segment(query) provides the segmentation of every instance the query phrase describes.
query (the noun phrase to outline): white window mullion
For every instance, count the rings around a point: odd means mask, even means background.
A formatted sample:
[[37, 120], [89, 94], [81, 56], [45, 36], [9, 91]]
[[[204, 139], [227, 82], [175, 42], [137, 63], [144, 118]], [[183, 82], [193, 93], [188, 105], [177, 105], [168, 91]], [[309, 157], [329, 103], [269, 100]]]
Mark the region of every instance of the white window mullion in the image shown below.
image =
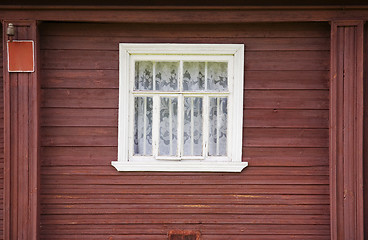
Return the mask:
[[178, 80], [179, 88], [178, 86], [179, 92], [181, 92], [183, 91], [183, 83], [182, 85], [183, 79], [183, 61], [181, 60], [179, 65], [178, 76]]
[[[206, 95], [203, 100], [203, 119], [202, 117], [203, 125], [203, 155], [205, 159], [208, 155], [208, 149], [209, 127], [209, 123], [208, 125], [209, 119], [209, 97], [210, 96]], [[207, 91], [207, 81], [208, 75], [208, 64], [206, 60], [205, 65], [205, 91]]]
[[216, 119], [217, 117], [216, 135], [216, 154], [218, 157], [219, 153], [219, 147], [220, 147], [219, 143], [220, 123], [220, 97], [217, 97], [217, 114]]
[[146, 122], [147, 114], [147, 97], [143, 97], [144, 101], [143, 112], [143, 129], [144, 127], [143, 132], [143, 154], [145, 157], [146, 153], [146, 145], [147, 131], [146, 133], [147, 125], [147, 120]]
[[172, 140], [172, 98], [168, 98], [169, 100], [169, 139], [170, 143], [169, 150], [169, 156], [172, 156], [172, 144], [173, 146], [172, 142], [173, 138]]
[[153, 111], [152, 118], [153, 116], [152, 124], [153, 122], [152, 132], [152, 136], [153, 152], [153, 156], [156, 157], [158, 156], [159, 138], [160, 120], [160, 99], [159, 95], [154, 95], [153, 98]]
[[[178, 110], [177, 115], [178, 119], [177, 134], [178, 138], [177, 145], [177, 156], [182, 157], [183, 155], [183, 135], [184, 137], [183, 131], [184, 127], [183, 125], [184, 123], [183, 119], [184, 113], [183, 115], [184, 107], [184, 99], [183, 94], [179, 94], [178, 97]], [[179, 86], [178, 88], [180, 93], [182, 93], [183, 89], [183, 62], [181, 59], [179, 63], [178, 78], [178, 82]]]
[[[199, 101], [198, 99], [197, 104], [197, 108], [198, 114], [202, 114], [202, 139], [203, 139], [203, 95], [202, 98], [200, 98], [202, 101]], [[200, 113], [200, 111], [201, 107], [200, 109], [201, 104], [200, 103], [202, 102], [202, 113]], [[203, 146], [202, 144], [202, 150], [203, 148], [204, 144]], [[199, 124], [201, 124], [200, 122]], [[203, 140], [201, 141], [203, 142]]]
[[206, 61], [205, 63], [205, 91], [207, 91], [207, 77], [208, 73], [207, 68], [208, 65]]
[[156, 88], [156, 79], [155, 81], [156, 73], [156, 62], [153, 62], [153, 68], [152, 72], [153, 76], [152, 74], [153, 85], [153, 89], [155, 92]]
[[203, 133], [203, 155], [205, 159], [208, 155], [208, 147], [209, 129], [209, 123], [208, 125], [209, 119], [209, 96], [207, 95], [206, 94], [203, 98], [203, 111], [202, 115]]
[[182, 157], [183, 155], [183, 135], [184, 137], [183, 130], [183, 126], [184, 120], [183, 122], [184, 101], [183, 97], [184, 98], [182, 94], [178, 95], [178, 113], [177, 115], [178, 119], [177, 134], [178, 138], [177, 145], [177, 156]]
[[191, 154], [193, 157], [194, 153], [194, 97], [189, 98], [191, 99]]

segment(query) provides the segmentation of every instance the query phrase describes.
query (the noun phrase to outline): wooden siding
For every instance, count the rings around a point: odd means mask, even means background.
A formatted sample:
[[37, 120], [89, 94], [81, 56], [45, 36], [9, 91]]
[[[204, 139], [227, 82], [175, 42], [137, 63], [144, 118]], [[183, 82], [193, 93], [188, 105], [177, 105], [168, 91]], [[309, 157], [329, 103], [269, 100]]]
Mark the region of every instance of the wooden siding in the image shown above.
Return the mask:
[[[3, 53], [2, 48], [3, 50], [3, 44], [0, 44], [0, 73], [1, 71], [0, 78], [0, 239], [4, 239], [3, 227], [4, 211], [3, 202], [4, 204], [3, 198], [4, 200], [4, 131], [4, 106], [3, 101], [4, 103], [3, 94], [3, 57]], [[2, 34], [0, 34], [0, 42], [2, 42]], [[0, 32], [2, 32], [2, 28], [0, 26]]]
[[334, 21], [331, 25], [331, 57], [330, 114], [330, 184], [331, 210], [330, 214], [331, 218], [331, 235], [332, 239], [358, 239], [363, 240], [363, 211], [358, 211], [363, 209], [363, 116], [363, 21]]
[[[41, 83], [42, 87], [41, 112], [41, 239], [159, 239], [164, 239], [169, 230], [200, 230], [204, 239], [298, 239], [330, 239], [328, 142], [330, 29], [328, 24], [308, 23], [213, 25], [105, 24], [45, 23], [41, 27]], [[118, 42], [221, 43], [244, 43], [246, 47], [245, 58], [244, 123], [243, 160], [249, 162], [249, 166], [241, 173], [119, 173], [109, 164], [117, 157], [118, 58]]]
[[[80, 0], [55, 0], [51, 2], [47, 2], [47, 6], [72, 6], [70, 5], [93, 7], [97, 6], [101, 7], [106, 6], [111, 6], [115, 7], [124, 6], [189, 6], [218, 6], [222, 7], [231, 6], [296, 6], [331, 6], [352, 5], [356, 5], [361, 6], [361, 2], [356, 0], [352, 0], [348, 1], [344, 0], [337, 1], [331, 0], [317, 1], [319, 0], [300, 0], [297, 2], [289, 0], [278, 0], [277, 2], [268, 0], [260, 0], [256, 2], [249, 0], [229, 0], [225, 2], [221, 0], [217, 0], [207, 1], [199, 0], [195, 1], [193, 0], [181, 1], [159, 0], [154, 1], [144, 0], [137, 0], [133, 2], [127, 1], [119, 2], [118, 6], [115, 0], [96, 0], [92, 1]], [[3, 0], [0, 5], [11, 5], [44, 6], [46, 1], [40, 0], [34, 0], [30, 2], [26, 0]]]
[[363, 79], [364, 87], [364, 110], [363, 125], [364, 129], [363, 136], [363, 182], [364, 191], [363, 189], [364, 195], [364, 236], [368, 237], [368, 81], [368, 44], [366, 40], [368, 39], [368, 26], [365, 26], [364, 33], [364, 75]]

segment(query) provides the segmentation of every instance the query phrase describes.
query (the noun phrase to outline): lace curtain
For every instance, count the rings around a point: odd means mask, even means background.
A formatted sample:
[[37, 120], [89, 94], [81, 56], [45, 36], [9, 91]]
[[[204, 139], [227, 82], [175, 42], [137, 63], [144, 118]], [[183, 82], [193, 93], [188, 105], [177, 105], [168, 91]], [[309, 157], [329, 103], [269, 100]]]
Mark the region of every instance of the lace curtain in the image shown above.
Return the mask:
[[[227, 62], [183, 62], [181, 72], [179, 62], [163, 62], [137, 61], [135, 64], [135, 78], [134, 91], [146, 91], [154, 93], [156, 91], [174, 93], [177, 95], [159, 97], [159, 125], [158, 154], [161, 156], [177, 156], [178, 152], [178, 144], [181, 140], [182, 150], [183, 156], [202, 156], [204, 139], [203, 132], [204, 121], [208, 121], [208, 150], [207, 154], [210, 156], [225, 156], [227, 153], [227, 108], [228, 100], [226, 96], [222, 97], [209, 97], [208, 106], [203, 105], [206, 92], [226, 92], [228, 89], [227, 66]], [[152, 139], [153, 97], [148, 92], [146, 97], [134, 97], [134, 107], [135, 111], [134, 120], [134, 155], [152, 155]], [[203, 92], [203, 95], [193, 96], [188, 96], [184, 95], [182, 106], [178, 106], [179, 102], [178, 100], [180, 88], [184, 92]], [[180, 108], [182, 112], [182, 117], [183, 136], [178, 136], [178, 112]], [[208, 108], [208, 119], [203, 119], [203, 108]], [[182, 86], [179, 86], [178, 73], [182, 72]]]

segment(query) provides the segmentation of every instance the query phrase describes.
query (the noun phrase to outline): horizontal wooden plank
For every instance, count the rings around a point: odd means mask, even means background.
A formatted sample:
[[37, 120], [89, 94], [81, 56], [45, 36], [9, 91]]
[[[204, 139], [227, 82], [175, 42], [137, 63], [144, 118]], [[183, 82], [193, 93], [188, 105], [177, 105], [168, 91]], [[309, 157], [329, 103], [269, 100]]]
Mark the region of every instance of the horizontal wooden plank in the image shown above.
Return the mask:
[[189, 43], [223, 44], [224, 43], [240, 43], [245, 44], [247, 51], [291, 51], [289, 50], [298, 51], [302, 50], [315, 51], [321, 50], [324, 51], [330, 51], [330, 43], [329, 38], [323, 37], [315, 37], [293, 38], [281, 37], [277, 38], [251, 37], [235, 37], [231, 36], [225, 37], [191, 37], [190, 35], [183, 37], [174, 37], [170, 36], [166, 37], [161, 36], [159, 37], [125, 37], [103, 36], [99, 37], [93, 36], [46, 36], [41, 37], [41, 50], [77, 50], [81, 49], [86, 50], [119, 50], [119, 43]]
[[[119, 59], [118, 51], [100, 51], [78, 50], [42, 50], [40, 54], [42, 59], [41, 66], [42, 69], [64, 69], [97, 70], [107, 70], [118, 69], [118, 65]], [[73, 61], [70, 60], [73, 59]]]
[[245, 109], [243, 117], [243, 125], [246, 127], [271, 127], [275, 128], [279, 127], [284, 128], [328, 128], [329, 112], [328, 110], [261, 110]]
[[99, 126], [116, 127], [118, 120], [118, 109], [83, 109], [79, 108], [74, 109], [66, 108], [41, 108], [41, 126]]
[[106, 88], [119, 88], [119, 70], [62, 70], [49, 70], [43, 69], [41, 75], [41, 87], [44, 88], [95, 88], [99, 89]]
[[[329, 92], [325, 90], [250, 90], [245, 90], [244, 95], [244, 108], [275, 109], [329, 109]], [[72, 108], [118, 108], [118, 89], [45, 89], [41, 90], [42, 96], [41, 106], [51, 108], [55, 107]]]
[[[243, 146], [250, 147], [328, 147], [328, 129], [286, 129], [280, 128], [276, 129], [270, 128], [245, 128], [243, 139]], [[117, 146], [117, 127], [43, 127], [41, 130], [41, 145], [44, 146]]]
[[44, 224], [42, 225], [41, 234], [49, 234], [54, 233], [55, 235], [64, 234], [119, 234], [123, 235], [138, 234], [166, 234], [169, 229], [191, 229], [201, 231], [202, 233], [211, 234], [227, 235], [236, 234], [242, 235], [247, 234], [268, 234], [271, 230], [273, 234], [299, 234], [322, 235], [328, 234], [329, 229], [329, 225], [277, 225], [251, 224], [247, 225], [237, 224], [202, 224], [187, 226], [189, 225], [173, 224], [169, 224], [165, 226], [159, 224], [157, 225], [142, 224], [132, 225], [56, 225]]
[[[241, 179], [245, 176], [295, 176], [328, 176], [328, 166], [321, 166], [285, 167], [273, 166], [261, 167], [253, 166], [253, 165], [240, 173], [229, 173], [225, 175], [224, 173], [196, 173], [174, 172], [167, 173], [162, 172], [158, 173], [153, 172], [148, 175], [151, 176], [163, 176], [176, 177], [189, 176], [196, 179], [199, 176], [225, 179], [229, 176], [232, 177], [236, 176], [237, 179]], [[133, 178], [137, 176], [146, 178], [148, 173], [140, 172], [134, 172], [118, 173], [110, 164], [100, 165], [94, 165], [90, 166], [86, 165], [82, 166], [76, 165], [60, 165], [46, 166], [42, 163], [41, 171], [41, 175], [47, 176], [52, 174], [56, 178], [60, 177], [60, 175], [92, 177], [101, 176], [114, 176], [118, 175], [122, 178]]]
[[252, 70], [253, 71], [258, 70], [256, 71], [264, 70], [262, 71], [275, 70], [298, 70], [302, 71], [309, 70], [315, 71], [316, 70], [322, 71], [325, 70], [329, 70], [329, 60], [330, 56], [329, 51], [259, 51], [255, 52], [245, 52], [245, 61], [244, 66], [246, 71]]
[[[324, 89], [329, 89], [329, 71], [245, 71], [245, 75], [244, 88], [247, 89]], [[41, 84], [43, 88], [118, 88], [119, 84], [118, 82], [119, 76], [118, 70], [64, 70], [60, 69], [51, 70], [43, 69], [41, 76]]]
[[154, 203], [161, 204], [189, 204], [193, 205], [210, 204], [261, 204], [266, 205], [289, 204], [303, 204], [308, 205], [321, 204], [319, 205], [329, 204], [329, 195], [274, 195], [234, 194], [209, 195], [207, 194], [197, 194], [193, 195], [189, 194], [136, 194], [132, 195], [128, 194], [123, 194], [107, 193], [102, 195], [93, 193], [87, 194], [62, 194], [57, 193], [53, 194], [41, 194], [41, 204], [122, 204], [150, 204]]
[[[328, 122], [329, 110], [261, 110], [245, 109], [243, 119], [245, 127], [265, 127], [298, 128], [328, 128]], [[118, 109], [106, 109], [58, 108], [41, 108], [41, 126], [108, 126], [113, 127], [117, 126], [118, 113]]]
[[260, 108], [283, 109], [329, 109], [329, 92], [325, 90], [244, 90], [244, 108]]
[[67, 23], [42, 23], [40, 32], [42, 36], [70, 36], [117, 37], [145, 37], [149, 38], [166, 36], [175, 37], [212, 37], [260, 37], [264, 38], [281, 37], [330, 37], [330, 26], [326, 23], [276, 23], [226, 24], [202, 24], [198, 25], [188, 24], [176, 24], [172, 23], [168, 24], [137, 24], [131, 23], [127, 24], [109, 23], [111, 24], [91, 23]]
[[[293, 235], [277, 235], [269, 234], [267, 235], [245, 235], [246, 239], [249, 240], [270, 240], [279, 239], [306, 240], [304, 239], [313, 240], [329, 240], [331, 239], [330, 234], [324, 235], [311, 235], [305, 234], [297, 235], [291, 234]], [[224, 236], [220, 235], [202, 235], [203, 238], [207, 238], [213, 240], [222, 240]], [[233, 235], [226, 235], [226, 239], [231, 240], [240, 240], [245, 237], [242, 237], [244, 236]]]
[[329, 215], [240, 215], [222, 214], [220, 219], [218, 214], [120, 214], [100, 214], [96, 215], [92, 218], [88, 215], [70, 214], [72, 215], [43, 215], [41, 218], [41, 224], [47, 223], [48, 224], [128, 224], [176, 224], [174, 223], [183, 224], [214, 224], [218, 223], [227, 224], [289, 224], [295, 225], [306, 224], [329, 224]]
[[[256, 51], [252, 52], [246, 52], [245, 57], [245, 70], [250, 71], [261, 70], [265, 71], [272, 70], [304, 70], [320, 71], [329, 70], [329, 51]], [[70, 69], [87, 70], [92, 69], [97, 70], [114, 70], [118, 69], [119, 58], [118, 51], [96, 50], [41, 50], [42, 65], [42, 69]], [[73, 58], [73, 62], [69, 60]]]
[[287, 195], [292, 194], [328, 194], [329, 190], [328, 185], [252, 185], [194, 185], [164, 185], [141, 185], [138, 187], [134, 185], [125, 185], [127, 184], [117, 185], [71, 185], [43, 184], [41, 188], [41, 194], [112, 194], [110, 193], [119, 194], [212, 194], [217, 195], [230, 194], [283, 194]]
[[47, 205], [43, 204], [41, 207], [41, 214], [63, 214], [67, 215], [72, 214], [90, 214], [94, 215], [99, 214], [139, 214], [143, 213], [148, 214], [158, 214], [162, 213], [179, 214], [238, 214], [236, 215], [245, 214], [257, 214], [264, 215], [268, 214], [273, 215], [273, 214], [296, 215], [315, 215], [313, 214], [325, 215], [329, 215], [329, 205], [223, 205], [205, 204], [207, 205], [189, 204], [114, 204], [108, 203], [110, 204], [59, 204]]
[[[46, 240], [50, 239], [59, 240], [70, 240], [71, 238], [75, 239], [84, 240], [97, 240], [109, 238], [121, 240], [132, 240], [130, 239], [143, 240], [147, 239], [154, 240], [163, 240], [161, 239], [167, 238], [167, 234], [161, 235], [144, 235], [140, 234], [134, 235], [110, 235], [112, 234], [104, 235], [106, 234], [102, 235], [97, 234], [91, 235], [79, 234], [77, 233], [72, 235], [68, 234], [64, 234], [56, 235], [52, 233], [50, 235], [46, 234], [42, 234], [40, 237], [41, 240]], [[321, 239], [316, 239], [319, 240]]]
[[329, 143], [329, 138], [328, 129], [284, 129], [262, 128], [245, 128], [243, 139], [243, 146], [250, 147], [324, 147], [322, 148], [328, 147]]
[[58, 107], [81, 108], [118, 108], [118, 89], [49, 89], [40, 91], [42, 95], [41, 106], [44, 107]]
[[117, 127], [42, 127], [41, 130], [41, 146], [117, 146]]
[[203, 176], [199, 175], [195, 176], [152, 176], [148, 175], [144, 176], [130, 176], [128, 177], [120, 175], [104, 176], [99, 176], [67, 175], [60, 176], [44, 175], [42, 176], [41, 181], [46, 185], [58, 184], [61, 185], [69, 185], [73, 184], [78, 185], [120, 185], [124, 184], [129, 185], [157, 185], [161, 184], [172, 185], [181, 185], [179, 184], [194, 185], [253, 185], [257, 184], [264, 185], [262, 184], [273, 185], [296, 185], [294, 184], [303, 185], [307, 185], [311, 184], [318, 185], [326, 185], [330, 182], [328, 176], [320, 176], [316, 175], [306, 176], [287, 175], [283, 176], [253, 176], [245, 174], [242, 176], [223, 176], [219, 177], [213, 176]]
[[[167, 238], [167, 233], [160, 235], [144, 235], [140, 234], [134, 235], [113, 235], [109, 234], [105, 235], [90, 235], [76, 234], [72, 235], [68, 234], [58, 235], [53, 234], [47, 235], [41, 235], [40, 239], [69, 240], [71, 237], [75, 239], [87, 240], [104, 239], [108, 237], [110, 238], [122, 240], [129, 240], [133, 239], [138, 240], [144, 240], [148, 239], [153, 240], [161, 240]], [[306, 239], [311, 240], [329, 240], [331, 235], [310, 235], [306, 234], [298, 235], [293, 234], [285, 235], [263, 235], [265, 234], [257, 235], [247, 235], [249, 234], [242, 235], [235, 234], [231, 235], [226, 235], [227, 240], [243, 240], [245, 236], [247, 240], [270, 240], [281, 239], [304, 240]], [[218, 240], [223, 240], [225, 235], [218, 235], [220, 234], [212, 235], [206, 235], [202, 234], [201, 236], [205, 239]]]
[[57, 166], [72, 165], [76, 166], [85, 165], [83, 166], [92, 165], [90, 166], [102, 165], [109, 166], [111, 163], [111, 161], [115, 161], [117, 158], [117, 147], [76, 147], [72, 146], [70, 147], [41, 147], [41, 158], [42, 166]]
[[252, 147], [243, 147], [243, 161], [247, 161], [249, 165], [254, 167], [259, 166], [290, 166], [294, 167], [299, 166], [329, 166], [328, 148], [288, 148], [284, 147], [276, 148], [266, 147], [262, 148]]
[[244, 78], [244, 89], [280, 89], [314, 89], [312, 90], [321, 89], [329, 90], [329, 71], [245, 71]]
[[[328, 148], [284, 148], [280, 147], [276, 148], [265, 147], [267, 148], [243, 147], [243, 161], [247, 161], [251, 167], [255, 167], [259, 166], [263, 167], [272, 166], [289, 166], [293, 167], [300, 166], [328, 166]], [[99, 166], [98, 172], [106, 172], [105, 168], [101, 168], [101, 166], [109, 166], [110, 168], [111, 161], [115, 161], [117, 157], [117, 147], [41, 147], [41, 156], [42, 166], [83, 166], [82, 168], [87, 169], [86, 166]], [[107, 172], [111, 173], [112, 169], [108, 168]]]

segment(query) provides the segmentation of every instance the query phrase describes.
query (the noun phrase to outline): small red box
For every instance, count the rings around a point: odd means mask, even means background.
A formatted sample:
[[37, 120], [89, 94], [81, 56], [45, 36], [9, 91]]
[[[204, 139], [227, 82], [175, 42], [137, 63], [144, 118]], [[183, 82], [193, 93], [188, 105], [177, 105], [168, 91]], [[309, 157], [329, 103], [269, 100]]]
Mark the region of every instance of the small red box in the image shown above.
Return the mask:
[[25, 40], [23, 41], [14, 41], [10, 42], [10, 41], [7, 42], [8, 52], [8, 71], [11, 72], [34, 72], [34, 42], [30, 40]]

